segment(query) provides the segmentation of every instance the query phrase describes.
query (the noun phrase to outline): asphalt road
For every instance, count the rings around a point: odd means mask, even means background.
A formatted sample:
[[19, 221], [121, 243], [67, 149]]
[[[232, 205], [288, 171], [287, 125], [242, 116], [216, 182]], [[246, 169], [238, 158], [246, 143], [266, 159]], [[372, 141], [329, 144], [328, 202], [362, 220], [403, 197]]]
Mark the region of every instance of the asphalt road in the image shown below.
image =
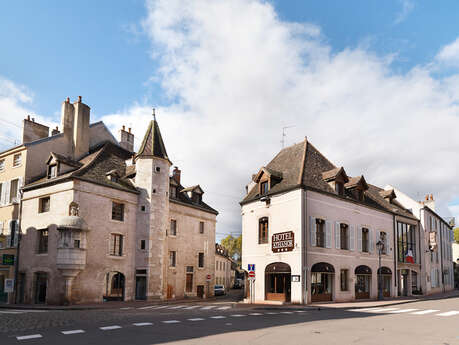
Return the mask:
[[74, 311], [76, 310], [36, 312], [0, 310], [0, 344], [124, 344], [232, 344], [274, 344], [278, 345], [299, 344], [440, 344], [459, 344], [459, 297], [441, 300], [423, 301], [400, 305], [371, 309], [348, 309], [326, 308], [316, 310], [306, 307], [285, 307], [237, 305], [227, 302], [190, 303], [181, 305], [163, 305], [144, 308]]

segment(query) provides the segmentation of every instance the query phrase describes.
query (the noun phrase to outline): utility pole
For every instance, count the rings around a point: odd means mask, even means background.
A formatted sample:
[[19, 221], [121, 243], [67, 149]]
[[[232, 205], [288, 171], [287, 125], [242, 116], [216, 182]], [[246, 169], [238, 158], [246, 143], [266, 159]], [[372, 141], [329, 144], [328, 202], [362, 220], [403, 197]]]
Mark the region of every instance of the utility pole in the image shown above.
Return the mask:
[[286, 129], [296, 127], [293, 125], [289, 126], [286, 126], [282, 127], [282, 141], [281, 139], [282, 148], [284, 148], [285, 144], [286, 133]]

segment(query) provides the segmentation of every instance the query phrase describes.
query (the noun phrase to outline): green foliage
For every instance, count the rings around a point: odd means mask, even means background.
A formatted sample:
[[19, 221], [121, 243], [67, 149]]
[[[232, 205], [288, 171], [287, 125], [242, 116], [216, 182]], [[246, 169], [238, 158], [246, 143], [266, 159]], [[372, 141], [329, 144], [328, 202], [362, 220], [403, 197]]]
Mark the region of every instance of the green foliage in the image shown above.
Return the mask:
[[228, 251], [229, 256], [239, 262], [241, 261], [242, 243], [242, 235], [241, 235], [237, 237], [233, 237], [232, 235], [228, 235], [227, 237], [221, 240], [221, 245], [223, 245]]
[[454, 239], [456, 243], [459, 243], [459, 227], [457, 228], [455, 228], [454, 231]]

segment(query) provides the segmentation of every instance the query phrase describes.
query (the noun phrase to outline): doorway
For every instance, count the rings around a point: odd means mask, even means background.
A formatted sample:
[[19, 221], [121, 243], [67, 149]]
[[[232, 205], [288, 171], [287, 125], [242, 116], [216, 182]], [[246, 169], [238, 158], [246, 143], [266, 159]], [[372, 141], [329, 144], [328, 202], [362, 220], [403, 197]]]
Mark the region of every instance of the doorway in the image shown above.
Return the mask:
[[356, 280], [355, 287], [355, 299], [370, 299], [371, 283], [371, 277], [372, 271], [368, 266], [362, 265], [355, 269]]
[[285, 302], [290, 302], [291, 292], [291, 270], [289, 264], [277, 262], [266, 266], [265, 271], [265, 296], [266, 300], [269, 300]]
[[[378, 270], [378, 284], [382, 284], [381, 285], [382, 293], [383, 293], [383, 297], [390, 297], [391, 295], [391, 283], [392, 273], [389, 267], [382, 267]], [[380, 283], [379, 279], [382, 279]], [[378, 286], [379, 289], [379, 285]]]
[[125, 276], [120, 272], [109, 272], [106, 274], [105, 291], [104, 300], [109, 301], [123, 301], [125, 294]]
[[47, 285], [47, 273], [42, 272], [38, 272], [36, 273], [35, 274], [35, 303], [38, 304], [42, 304], [46, 303]]
[[0, 303], [6, 303], [8, 299], [8, 294], [4, 292], [4, 288], [5, 276], [1, 274], [0, 275]]
[[204, 285], [197, 285], [197, 296], [200, 298], [204, 298]]
[[332, 285], [333, 287], [334, 267], [327, 263], [315, 263], [311, 269], [311, 302], [316, 302], [333, 301]]
[[408, 296], [408, 280], [409, 270], [405, 269], [401, 269], [400, 271], [399, 269], [399, 277], [400, 281], [399, 288], [399, 295], [404, 296]]
[[136, 276], [136, 300], [146, 300], [146, 276]]

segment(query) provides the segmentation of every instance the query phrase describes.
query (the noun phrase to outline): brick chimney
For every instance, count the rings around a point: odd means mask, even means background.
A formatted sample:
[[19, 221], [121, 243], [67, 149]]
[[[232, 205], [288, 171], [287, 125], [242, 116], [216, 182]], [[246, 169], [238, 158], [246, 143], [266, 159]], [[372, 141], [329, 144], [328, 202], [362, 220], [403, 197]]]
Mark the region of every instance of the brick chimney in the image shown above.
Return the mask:
[[34, 118], [31, 119], [29, 114], [26, 119], [23, 120], [23, 128], [22, 143], [26, 143], [34, 141], [40, 139], [48, 137], [49, 133], [49, 127], [38, 123], [36, 123]]
[[72, 104], [68, 98], [63, 102], [61, 110], [61, 128], [68, 145], [68, 152], [72, 157], [74, 159], [79, 159], [89, 151], [89, 131], [90, 111], [90, 107], [81, 102], [83, 97], [79, 96], [77, 101]]
[[58, 128], [58, 127], [57, 125], [55, 129], [52, 129], [52, 131], [51, 135], [53, 136], [59, 134], [60, 132]]
[[123, 125], [121, 130], [119, 132], [119, 138], [120, 136], [119, 142], [120, 146], [127, 150], [131, 152], [133, 152], [134, 148], [134, 136], [132, 132], [131, 134], [131, 128], [128, 128], [128, 131], [125, 130], [125, 126]]
[[428, 195], [427, 194], [424, 202], [424, 205], [427, 206], [434, 211], [435, 211], [435, 202], [432, 194]]
[[173, 171], [172, 176], [177, 183], [180, 184], [181, 176], [181, 170], [176, 166], [175, 166]]

